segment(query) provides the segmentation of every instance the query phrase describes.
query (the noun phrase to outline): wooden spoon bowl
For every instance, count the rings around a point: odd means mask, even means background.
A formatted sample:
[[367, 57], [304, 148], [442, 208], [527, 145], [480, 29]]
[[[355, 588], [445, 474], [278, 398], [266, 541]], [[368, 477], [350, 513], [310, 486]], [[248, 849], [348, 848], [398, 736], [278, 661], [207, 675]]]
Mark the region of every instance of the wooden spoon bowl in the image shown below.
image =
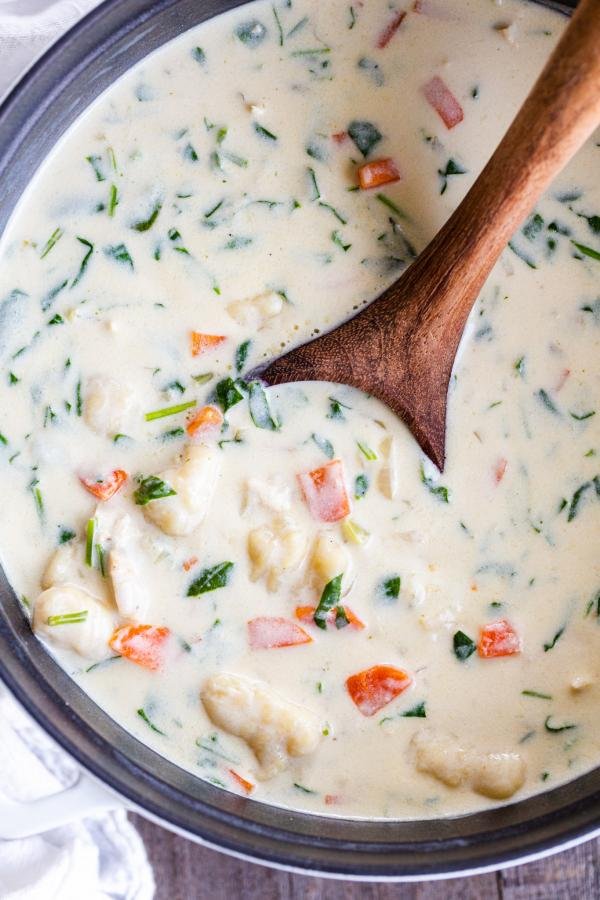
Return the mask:
[[406, 423], [422, 448], [441, 471], [444, 466], [447, 392], [456, 353], [470, 311], [487, 276], [508, 241], [544, 190], [600, 122], [600, 0], [582, 0], [566, 31], [506, 135], [459, 207], [415, 262], [375, 301], [337, 328], [254, 370], [248, 377], [261, 379], [268, 385], [307, 380], [318, 380], [349, 384], [383, 400]]

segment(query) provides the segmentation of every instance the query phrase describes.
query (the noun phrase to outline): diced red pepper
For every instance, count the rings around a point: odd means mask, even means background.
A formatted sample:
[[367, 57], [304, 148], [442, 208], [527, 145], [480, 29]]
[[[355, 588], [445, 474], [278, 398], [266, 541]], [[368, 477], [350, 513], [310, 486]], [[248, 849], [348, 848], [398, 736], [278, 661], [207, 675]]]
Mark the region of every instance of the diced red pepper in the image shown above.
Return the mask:
[[406, 11], [399, 11], [394, 14], [394, 16], [380, 34], [375, 45], [380, 49], [385, 48], [389, 43], [401, 25], [406, 15]]
[[255, 786], [253, 783], [247, 780], [240, 775], [233, 769], [228, 769], [229, 773], [237, 784], [244, 790], [246, 794], [250, 794]]
[[251, 620], [247, 623], [250, 646], [253, 650], [262, 649], [268, 649], [293, 646], [312, 642], [312, 638], [305, 630], [295, 623], [282, 617], [261, 616]]
[[337, 804], [342, 800], [338, 795], [328, 794], [324, 795], [324, 801], [326, 805], [333, 805]]
[[119, 628], [114, 632], [109, 642], [109, 646], [117, 653], [138, 665], [151, 670], [158, 670], [163, 664], [167, 641], [171, 633], [169, 628], [144, 624], [140, 625], [126, 625]]
[[197, 356], [209, 350], [213, 349], [227, 339], [222, 335], [214, 335], [191, 331], [191, 352], [193, 356]]
[[565, 368], [561, 373], [555, 387], [555, 392], [559, 392], [565, 384], [569, 377], [571, 373], [569, 369]]
[[[317, 607], [308, 605], [306, 606], [300, 606], [296, 607], [295, 614], [299, 620], [306, 624], [314, 624], [314, 615]], [[364, 629], [365, 625], [348, 606], [342, 606], [350, 627], [354, 627], [357, 630]], [[326, 620], [327, 624], [335, 624], [336, 616], [336, 609], [334, 608], [327, 613]]]
[[520, 653], [522, 649], [521, 640], [512, 625], [506, 620], [500, 620], [483, 626], [480, 630], [478, 649], [478, 655], [483, 658], [492, 658], [513, 655]]
[[378, 665], [357, 673], [349, 677], [346, 681], [346, 686], [351, 698], [361, 713], [366, 716], [372, 716], [405, 690], [412, 684], [412, 678], [407, 672], [388, 665]]
[[100, 501], [105, 501], [111, 498], [127, 481], [128, 475], [124, 470], [116, 469], [112, 473], [108, 478], [100, 480], [94, 480], [85, 478], [80, 476], [79, 480], [86, 490]]
[[495, 484], [499, 484], [501, 482], [505, 474], [508, 464], [506, 458], [500, 458], [496, 463], [493, 471]]
[[442, 79], [438, 76], [434, 76], [424, 87], [423, 90], [426, 100], [439, 115], [448, 129], [452, 129], [464, 119], [464, 113], [462, 107], [454, 95]]
[[212, 405], [206, 405], [193, 413], [188, 420], [186, 427], [186, 431], [188, 436], [192, 437], [212, 431], [220, 428], [224, 420], [221, 411], [216, 407]]
[[384, 158], [371, 161], [360, 166], [358, 170], [359, 184], [362, 189], [371, 189], [386, 184], [398, 181], [401, 177], [400, 173], [393, 159], [389, 158]]
[[343, 130], [342, 132], [334, 133], [331, 138], [339, 145], [345, 142], [348, 138], [348, 132]]
[[197, 556], [193, 556], [183, 562], [182, 567], [187, 572], [197, 564], [198, 560]]
[[350, 504], [346, 488], [343, 462], [339, 459], [335, 459], [323, 466], [309, 472], [301, 473], [297, 476], [304, 496], [311, 513], [316, 519], [327, 522], [335, 522], [346, 517], [350, 512]]

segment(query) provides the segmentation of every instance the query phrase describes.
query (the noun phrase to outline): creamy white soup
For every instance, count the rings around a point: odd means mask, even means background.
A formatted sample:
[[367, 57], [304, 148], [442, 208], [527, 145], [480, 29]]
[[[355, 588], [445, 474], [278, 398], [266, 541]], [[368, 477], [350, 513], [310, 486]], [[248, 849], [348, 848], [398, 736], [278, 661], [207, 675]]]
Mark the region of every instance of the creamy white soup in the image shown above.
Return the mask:
[[343, 385], [303, 383], [270, 390], [245, 376], [256, 364], [342, 321], [398, 277], [457, 205], [502, 135], [565, 26], [565, 19], [534, 4], [483, 0], [280, 1], [245, 5], [186, 33], [130, 70], [75, 124], [35, 177], [2, 240], [0, 275], [0, 466], [2, 563], [36, 634], [87, 694], [138, 739], [192, 773], [226, 789], [286, 807], [344, 816], [415, 818], [465, 813], [547, 790], [600, 762], [600, 459], [600, 192], [598, 135], [585, 146], [512, 239], [474, 306], [450, 387], [446, 470], [433, 468], [401, 422], [379, 402]]

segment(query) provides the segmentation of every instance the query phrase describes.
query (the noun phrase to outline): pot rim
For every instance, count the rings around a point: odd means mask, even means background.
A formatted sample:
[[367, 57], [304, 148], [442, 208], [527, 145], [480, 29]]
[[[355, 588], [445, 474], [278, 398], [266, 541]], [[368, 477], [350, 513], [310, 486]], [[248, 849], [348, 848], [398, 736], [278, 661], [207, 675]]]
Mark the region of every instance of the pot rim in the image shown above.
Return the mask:
[[[600, 768], [580, 776], [574, 781], [531, 798], [467, 816], [406, 822], [340, 819], [287, 810], [240, 797], [209, 784], [164, 759], [123, 730], [78, 687], [35, 638], [4, 575], [0, 569], [0, 678], [40, 726], [85, 769], [109, 786], [143, 814], [181, 834], [236, 857], [296, 872], [369, 881], [411, 881], [455, 877], [484, 872], [544, 856], [600, 834]], [[130, 52], [140, 34], [155, 48], [189, 26], [179, 27], [179, 10], [199, 9], [195, 0], [104, 0], [39, 58], [5, 97], [0, 109], [0, 179], [17, 200], [22, 191], [10, 187], [11, 163], [33, 129], [49, 120], [51, 107], [85, 71], [119, 46], [128, 57], [119, 74], [147, 53]], [[240, 5], [242, 0], [205, 0], [204, 5], [215, 13]], [[165, 37], [156, 30], [160, 17], [170, 17], [172, 31]], [[565, 5], [547, 1], [546, 5], [566, 11]], [[94, 98], [103, 90], [92, 83]]]

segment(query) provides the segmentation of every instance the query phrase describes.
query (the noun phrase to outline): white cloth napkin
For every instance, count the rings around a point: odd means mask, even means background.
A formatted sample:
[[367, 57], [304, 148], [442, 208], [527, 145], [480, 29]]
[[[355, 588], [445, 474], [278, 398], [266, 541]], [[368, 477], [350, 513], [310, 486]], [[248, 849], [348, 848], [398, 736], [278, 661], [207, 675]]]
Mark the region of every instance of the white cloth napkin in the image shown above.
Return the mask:
[[[74, 824], [54, 829], [41, 835], [20, 840], [0, 841], [0, 900], [151, 900], [154, 894], [154, 881], [142, 841], [122, 809], [88, 818]], [[27, 801], [51, 794], [75, 781], [77, 776], [77, 765], [44, 734], [16, 703], [6, 690], [0, 686], [0, 791], [13, 800]]]
[[[27, 839], [0, 842], [0, 900], [150, 900], [154, 895], [154, 879], [141, 839], [123, 810], [100, 815]], [[9, 799], [27, 801], [53, 793], [76, 780], [76, 765], [35, 724], [0, 685], [0, 789]], [[81, 16], [97, 4], [100, 0], [0, 0], [0, 99], [28, 65], [44, 51], [46, 47]]]

